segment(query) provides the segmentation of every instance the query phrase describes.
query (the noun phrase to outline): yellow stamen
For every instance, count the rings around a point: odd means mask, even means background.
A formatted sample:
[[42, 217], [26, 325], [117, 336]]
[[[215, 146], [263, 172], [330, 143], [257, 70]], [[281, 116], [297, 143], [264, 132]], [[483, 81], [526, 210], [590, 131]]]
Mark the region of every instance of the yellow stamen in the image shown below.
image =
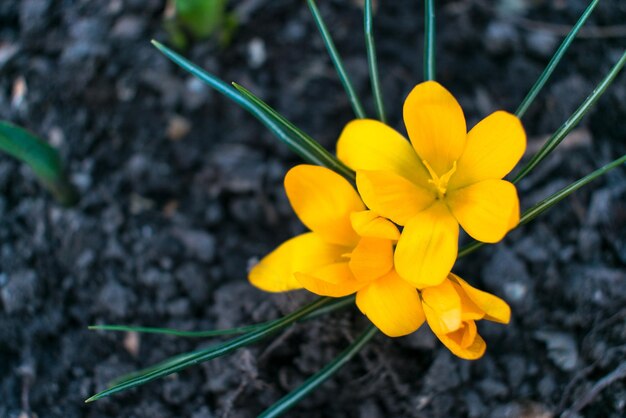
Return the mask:
[[428, 163], [426, 160], [421, 161], [427, 169], [431, 177], [428, 181], [431, 185], [432, 183], [437, 194], [437, 199], [443, 199], [447, 190], [447, 186], [450, 179], [457, 169], [457, 165], [456, 160], [453, 164], [452, 168], [447, 172], [440, 177], [437, 174]]

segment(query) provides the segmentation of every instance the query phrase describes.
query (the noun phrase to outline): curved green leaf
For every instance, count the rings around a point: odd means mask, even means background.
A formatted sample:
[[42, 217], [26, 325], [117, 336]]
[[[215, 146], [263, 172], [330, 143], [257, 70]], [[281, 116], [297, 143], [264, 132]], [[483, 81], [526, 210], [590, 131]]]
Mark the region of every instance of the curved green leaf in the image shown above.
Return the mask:
[[5, 152], [30, 166], [41, 182], [61, 204], [69, 206], [75, 204], [78, 199], [77, 192], [66, 176], [58, 151], [35, 135], [20, 127], [5, 121], [0, 121], [0, 150]]

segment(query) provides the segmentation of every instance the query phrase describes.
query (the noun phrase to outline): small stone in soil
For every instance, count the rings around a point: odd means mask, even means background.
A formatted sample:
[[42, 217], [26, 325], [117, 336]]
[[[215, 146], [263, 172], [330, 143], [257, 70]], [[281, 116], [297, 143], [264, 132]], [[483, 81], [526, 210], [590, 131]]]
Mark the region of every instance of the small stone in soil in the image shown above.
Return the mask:
[[1, 287], [0, 292], [0, 298], [5, 311], [9, 314], [31, 310], [37, 290], [38, 284], [37, 274], [31, 270], [22, 270], [9, 275], [8, 283]]

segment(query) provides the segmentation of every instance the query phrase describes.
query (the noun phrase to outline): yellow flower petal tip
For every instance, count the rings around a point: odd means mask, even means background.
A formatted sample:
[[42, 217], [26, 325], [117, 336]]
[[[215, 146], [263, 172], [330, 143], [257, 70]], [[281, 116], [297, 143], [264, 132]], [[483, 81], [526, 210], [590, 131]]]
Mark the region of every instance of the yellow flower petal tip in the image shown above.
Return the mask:
[[327, 243], [316, 234], [312, 233], [306, 233], [286, 241], [256, 264], [249, 273], [249, 280], [256, 287], [269, 292], [282, 292], [302, 288], [301, 284], [295, 279], [294, 272], [307, 271], [340, 261], [345, 251], [345, 247], [335, 245]]
[[441, 342], [454, 354], [463, 359], [474, 360], [482, 357], [486, 348], [486, 343], [478, 333], [475, 321], [482, 319], [503, 323], [509, 323], [511, 312], [509, 306], [501, 299], [486, 292], [476, 289], [459, 277], [450, 272], [447, 280], [439, 285], [421, 290], [421, 299], [426, 318], [431, 329]]
[[284, 181], [286, 193], [293, 208], [300, 219], [307, 227], [330, 243], [350, 246], [356, 244], [358, 236], [352, 227], [350, 220], [350, 213], [357, 211], [363, 211], [365, 207], [358, 194], [347, 180], [331, 170], [324, 167], [308, 165], [299, 165], [288, 171]]
[[373, 282], [357, 292], [356, 302], [359, 309], [387, 336], [396, 337], [407, 335], [417, 330], [425, 322], [425, 317], [418, 294], [415, 288], [407, 283], [392, 271], [388, 275]]
[[400, 236], [400, 232], [394, 223], [385, 218], [381, 217], [374, 212], [369, 210], [366, 211], [353, 212], [350, 216], [352, 226], [359, 236], [366, 237], [386, 239], [394, 241], [398, 240]]
[[404, 120], [410, 140], [420, 160], [426, 160], [435, 171], [440, 175], [450, 170], [452, 163], [460, 157], [465, 147], [467, 130], [464, 114], [459, 104], [452, 94], [437, 82], [428, 81], [417, 85], [409, 94], [405, 101], [403, 111]]
[[500, 298], [487, 292], [478, 289], [471, 286], [464, 280], [451, 272], [450, 276], [451, 280], [459, 284], [463, 291], [472, 302], [485, 314], [484, 318], [496, 322], [507, 324], [510, 322], [511, 310], [508, 304]]

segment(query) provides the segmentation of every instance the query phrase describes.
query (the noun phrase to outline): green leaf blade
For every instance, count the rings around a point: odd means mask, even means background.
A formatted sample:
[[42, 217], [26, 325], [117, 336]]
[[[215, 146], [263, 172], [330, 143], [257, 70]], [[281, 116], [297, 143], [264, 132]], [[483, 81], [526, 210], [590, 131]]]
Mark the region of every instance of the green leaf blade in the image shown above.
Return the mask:
[[435, 32], [435, 17], [434, 0], [425, 0], [425, 22], [424, 45], [424, 77], [426, 81], [435, 80], [436, 67], [435, 50], [435, 41], [436, 37]]
[[[135, 326], [111, 324], [93, 325], [88, 327], [89, 330], [123, 332], [133, 332], [166, 335], [181, 337], [196, 338], [216, 337], [241, 334], [257, 330], [270, 324], [275, 321], [267, 321], [267, 322], [226, 329], [195, 331], [181, 330], [169, 328], [155, 327]], [[301, 318], [298, 322], [314, 319], [318, 317], [346, 307], [354, 304], [355, 295], [338, 298], [334, 298], [327, 304]]]
[[336, 157], [324, 149], [319, 143], [272, 108], [244, 87], [236, 83], [232, 83], [235, 88], [245, 97], [262, 109], [279, 124], [296, 137], [300, 141], [318, 153], [320, 164], [342, 175], [353, 182], [356, 177], [355, 172], [347, 166]]
[[543, 88], [575, 38], [579, 31], [586, 22], [599, 2], [599, 0], [592, 0], [575, 25], [574, 25], [557, 50], [544, 70], [521, 103], [515, 113], [520, 119], [524, 116], [528, 109], [534, 101], [539, 93]]
[[311, 392], [331, 377], [342, 367], [352, 359], [379, 331], [374, 325], [370, 325], [351, 345], [323, 368], [308, 379], [299, 387], [281, 399], [258, 416], [260, 418], [274, 418], [280, 416], [296, 404]]
[[0, 149], [29, 166], [41, 182], [61, 204], [68, 206], [75, 204], [78, 199], [78, 195], [74, 187], [66, 176], [58, 151], [38, 137], [23, 128], [5, 121], [0, 121]]
[[[626, 155], [623, 156], [598, 169], [584, 177], [558, 191], [524, 211], [521, 216], [517, 228], [528, 223], [544, 212], [587, 184], [610, 171], [622, 165], [626, 164]], [[464, 257], [487, 244], [476, 240], [459, 249], [458, 258]]]
[[561, 142], [575, 127], [600, 98], [611, 84], [626, 64], [626, 51], [605, 77], [596, 87], [593, 91], [584, 101], [581, 105], [567, 120], [546, 142], [542, 147], [518, 173], [511, 182], [517, 183], [528, 174], [554, 150]]
[[92, 402], [107, 396], [150, 382], [154, 380], [183, 370], [190, 366], [197, 364], [222, 356], [242, 347], [249, 345], [262, 339], [294, 323], [303, 317], [329, 304], [332, 298], [323, 297], [290, 314], [269, 323], [260, 328], [220, 344], [198, 351], [177, 356], [180, 360], [164, 362], [165, 366], [157, 368], [149, 368], [149, 372], [124, 381], [94, 395], [84, 402]]
[[328, 29], [314, 0], [307, 0], [308, 5], [330, 57], [334, 65], [344, 89], [347, 94], [354, 112], [358, 118], [364, 118], [366, 117], [364, 109], [356, 93], [352, 83], [345, 69], [341, 58], [336, 48]]
[[380, 85], [378, 68], [374, 35], [373, 30], [373, 23], [372, 0], [365, 0], [364, 17], [364, 28], [369, 69], [371, 86], [377, 110], [379, 120], [384, 123], [386, 123], [386, 117], [382, 94]]
[[275, 112], [271, 115], [267, 110], [270, 106], [263, 107], [260, 100], [253, 100], [236, 89], [192, 63], [177, 53], [156, 41], [152, 41], [153, 45], [169, 59], [186, 71], [200, 79], [212, 88], [249, 112], [271, 131], [274, 135], [305, 161], [312, 164], [324, 166], [331, 169], [344, 171], [344, 175], [353, 176], [353, 172], [320, 145], [309, 137], [307, 141], [293, 134], [293, 130], [285, 123], [286, 119]]
[[619, 158], [611, 162], [580, 179], [548, 197], [527, 210], [521, 216], [519, 225], [525, 225], [550, 208], [574, 192], [605, 174], [609, 171], [614, 169], [622, 165], [626, 164], [626, 155], [624, 155]]

